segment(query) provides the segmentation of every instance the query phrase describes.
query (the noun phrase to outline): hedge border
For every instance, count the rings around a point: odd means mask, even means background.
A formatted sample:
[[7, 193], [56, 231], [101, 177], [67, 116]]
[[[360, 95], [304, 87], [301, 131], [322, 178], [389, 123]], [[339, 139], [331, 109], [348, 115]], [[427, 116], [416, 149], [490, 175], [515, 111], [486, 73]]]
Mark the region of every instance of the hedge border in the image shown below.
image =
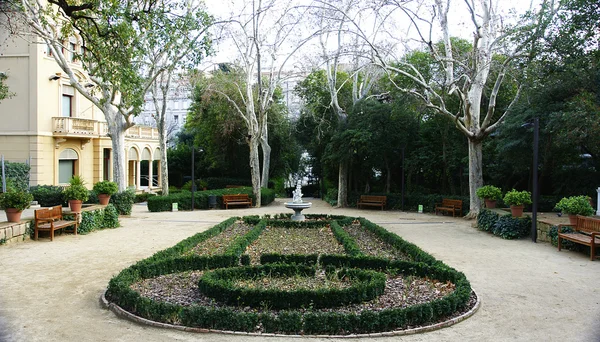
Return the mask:
[[[125, 310], [116, 304], [109, 302], [106, 298], [106, 291], [100, 295], [100, 306], [105, 309], [112, 311], [117, 316], [142, 325], [196, 333], [217, 333], [231, 335], [270, 337], [301, 338], [306, 338], [306, 336], [297, 334], [259, 333], [212, 329], [188, 327], [184, 326], [158, 322], [143, 318]], [[343, 335], [315, 335], [310, 337], [321, 338], [353, 339], [367, 337], [379, 337], [402, 336], [429, 332], [448, 327], [461, 322], [475, 314], [481, 306], [481, 300], [473, 289], [473, 294], [477, 299], [475, 303], [471, 309], [463, 314], [445, 321], [430, 325], [416, 328], [375, 333]]]
[[[270, 313], [250, 313], [240, 312], [226, 308], [184, 307], [162, 302], [155, 302], [147, 298], [143, 298], [128, 286], [141, 279], [173, 272], [173, 269], [157, 267], [144, 260], [122, 271], [110, 281], [106, 293], [106, 298], [114, 301], [114, 304], [135, 315], [164, 322], [178, 321], [187, 326], [201, 325], [205, 331], [220, 330], [233, 330], [250, 331], [254, 331], [257, 324], [262, 323], [266, 331], [282, 331], [292, 333], [302, 332], [310, 335], [347, 333], [353, 335], [366, 333], [370, 336], [374, 333], [391, 330], [406, 326], [423, 325], [450, 315], [466, 307], [473, 292], [465, 275], [436, 260], [415, 246], [397, 237], [394, 244], [398, 248], [403, 248], [426, 262], [390, 261], [382, 258], [364, 257], [332, 256], [342, 261], [354, 264], [367, 264], [362, 267], [369, 269], [386, 269], [410, 275], [424, 275], [441, 280], [448, 280], [455, 283], [455, 291], [451, 294], [431, 302], [404, 308], [395, 308], [374, 312], [366, 311], [359, 314], [344, 314], [336, 312], [310, 312], [302, 314], [294, 311], [280, 311], [278, 316], [274, 316]], [[214, 268], [239, 265], [239, 256], [231, 255], [213, 256], [201, 267]], [[363, 226], [371, 225], [371, 229], [384, 229], [361, 218]], [[178, 266], [176, 271], [180, 271], [184, 268], [197, 265]], [[327, 265], [327, 259], [322, 257], [322, 262]], [[162, 262], [173, 262], [173, 258]], [[275, 334], [261, 333], [262, 336]], [[144, 267], [149, 268], [153, 271], [149, 272]]]

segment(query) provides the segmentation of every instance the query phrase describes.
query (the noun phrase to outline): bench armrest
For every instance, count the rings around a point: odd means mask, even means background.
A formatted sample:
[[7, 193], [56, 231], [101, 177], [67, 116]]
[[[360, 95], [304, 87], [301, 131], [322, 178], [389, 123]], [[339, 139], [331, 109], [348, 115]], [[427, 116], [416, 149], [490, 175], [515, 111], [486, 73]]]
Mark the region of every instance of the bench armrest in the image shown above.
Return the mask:
[[567, 226], [574, 227], [575, 225], [568, 223], [570, 224], [559, 224], [558, 227], [558, 233], [561, 233], [562, 228]]

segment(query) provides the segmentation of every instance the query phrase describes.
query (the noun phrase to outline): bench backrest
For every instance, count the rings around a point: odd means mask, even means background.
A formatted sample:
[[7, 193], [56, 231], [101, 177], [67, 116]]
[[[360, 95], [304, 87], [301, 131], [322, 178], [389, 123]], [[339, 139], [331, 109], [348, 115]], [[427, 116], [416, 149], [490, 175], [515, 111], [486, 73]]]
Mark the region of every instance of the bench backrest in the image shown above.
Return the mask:
[[577, 215], [577, 223], [575, 229], [579, 231], [584, 231], [589, 233], [596, 232], [600, 232], [600, 219], [592, 217], [586, 216]]
[[387, 197], [385, 196], [365, 195], [361, 195], [360, 200], [362, 202], [380, 202], [385, 203], [387, 199]]
[[34, 211], [34, 216], [36, 220], [51, 219], [62, 219], [62, 206], [60, 205], [59, 205], [47, 208], [38, 209]]
[[457, 209], [461, 209], [462, 211], [462, 200], [450, 199], [443, 199], [442, 202], [442, 206], [453, 206]]
[[239, 194], [235, 195], [223, 195], [222, 197], [224, 201], [239, 201], [244, 200], [248, 201], [250, 200], [249, 195], [245, 194]]

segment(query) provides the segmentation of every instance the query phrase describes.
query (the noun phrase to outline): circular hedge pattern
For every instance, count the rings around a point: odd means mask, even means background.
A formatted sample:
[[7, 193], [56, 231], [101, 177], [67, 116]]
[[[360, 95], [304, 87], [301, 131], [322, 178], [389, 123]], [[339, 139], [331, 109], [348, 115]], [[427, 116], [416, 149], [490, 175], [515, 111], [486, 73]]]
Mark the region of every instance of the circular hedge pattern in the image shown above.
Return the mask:
[[253, 288], [236, 286], [232, 280], [245, 279], [254, 279], [268, 277], [290, 277], [294, 276], [315, 277], [316, 268], [299, 265], [265, 265], [253, 267], [249, 266], [214, 270], [205, 273], [199, 281], [198, 288], [203, 294], [216, 300], [233, 306], [266, 307], [274, 309], [284, 309], [310, 307], [318, 308], [333, 307], [368, 301], [377, 297], [384, 292], [386, 278], [385, 274], [379, 272], [356, 269], [342, 269], [335, 275], [339, 278], [347, 278], [352, 283], [349, 287], [341, 289], [332, 288], [306, 289], [300, 288], [289, 290]]

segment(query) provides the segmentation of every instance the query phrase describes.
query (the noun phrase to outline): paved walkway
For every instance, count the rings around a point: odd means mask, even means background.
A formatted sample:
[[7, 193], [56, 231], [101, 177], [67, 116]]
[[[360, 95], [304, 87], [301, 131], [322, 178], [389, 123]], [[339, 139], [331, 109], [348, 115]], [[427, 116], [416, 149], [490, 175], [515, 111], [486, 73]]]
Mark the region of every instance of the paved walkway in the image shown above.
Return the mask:
[[[166, 213], [149, 213], [144, 205], [135, 205], [132, 217], [121, 218], [122, 227], [78, 236], [66, 234], [57, 237], [54, 242], [44, 239], [0, 246], [0, 341], [241, 341], [274, 341], [295, 340], [290, 338], [249, 337], [214, 334], [196, 334], [141, 326], [116, 317], [113, 313], [100, 307], [98, 299], [112, 277], [124, 268], [215, 224], [232, 215], [240, 215], [288, 212], [280, 200], [264, 208]], [[528, 240], [506, 241], [471, 228], [471, 221], [449, 217], [393, 211], [334, 209], [319, 200], [313, 200], [314, 207], [304, 212], [363, 216], [402, 236], [466, 275], [482, 300], [482, 306], [474, 316], [454, 326], [429, 333], [401, 337], [368, 339], [377, 341], [600, 341], [600, 261], [590, 262], [588, 256], [567, 251], [557, 252], [555, 248], [543, 243], [534, 244]], [[329, 339], [310, 339], [323, 342]]]

